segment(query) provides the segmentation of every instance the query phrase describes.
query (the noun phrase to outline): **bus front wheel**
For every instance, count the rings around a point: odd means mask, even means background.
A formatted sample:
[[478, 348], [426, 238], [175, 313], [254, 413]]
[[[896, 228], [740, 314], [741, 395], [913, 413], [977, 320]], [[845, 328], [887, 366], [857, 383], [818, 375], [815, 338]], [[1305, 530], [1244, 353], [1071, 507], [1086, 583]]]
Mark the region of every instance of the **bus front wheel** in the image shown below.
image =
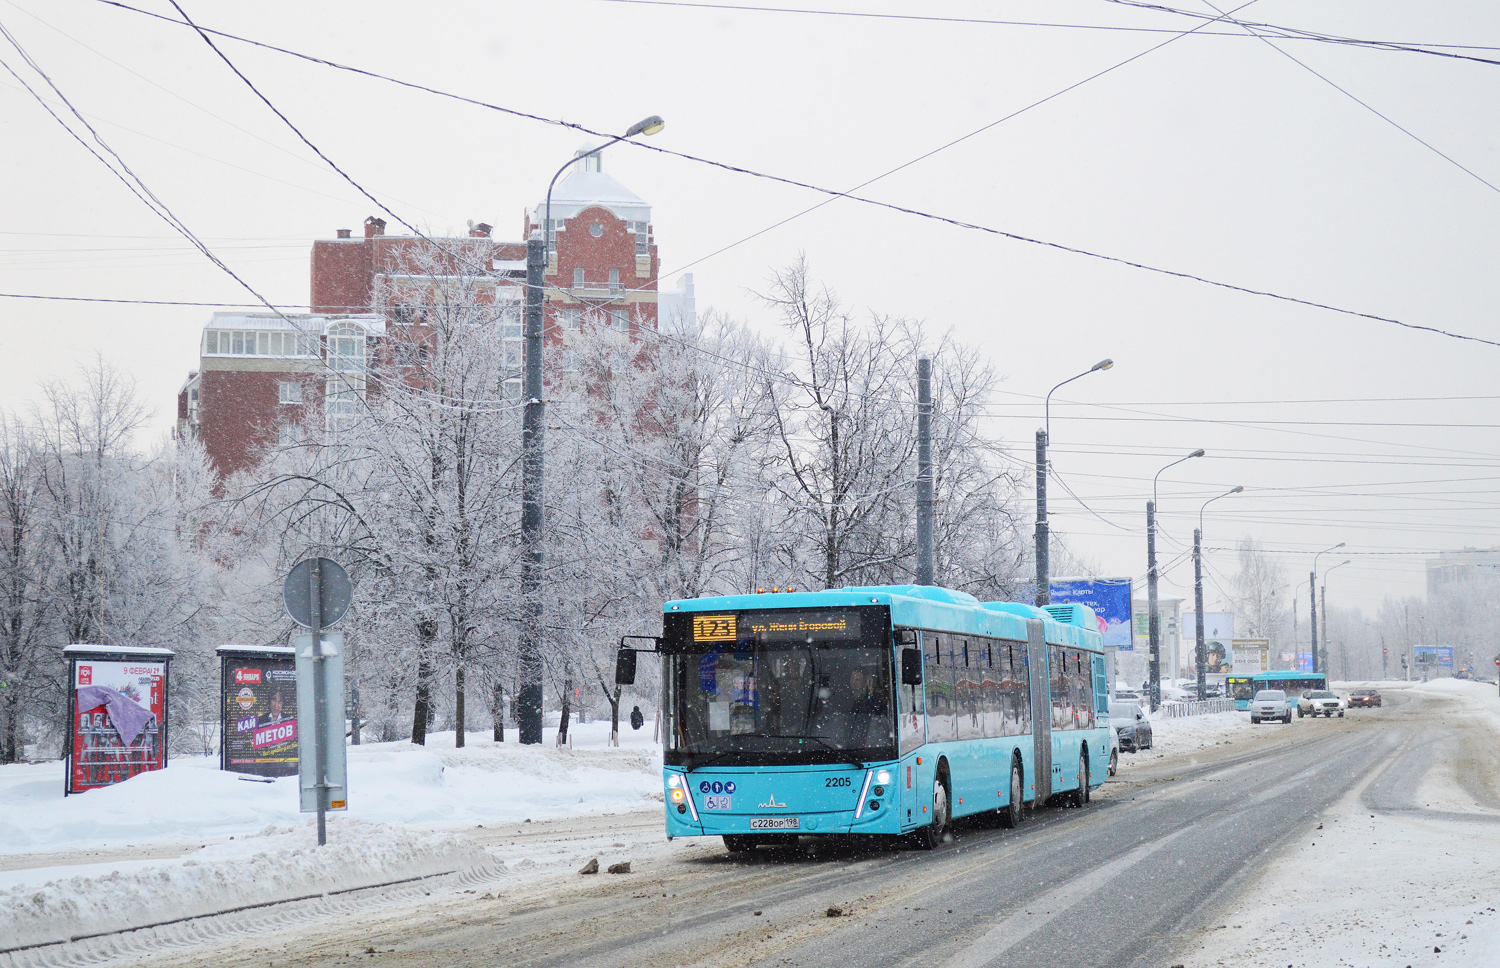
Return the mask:
[[754, 835], [737, 835], [725, 834], [723, 840], [727, 851], [734, 854], [743, 853], [753, 850], [756, 845], [756, 839]]
[[1073, 806], [1080, 808], [1086, 806], [1090, 799], [1089, 783], [1090, 779], [1088, 758], [1086, 754], [1080, 754], [1078, 777], [1078, 786], [1073, 795]]
[[942, 841], [948, 825], [949, 808], [948, 803], [948, 792], [943, 778], [940, 776], [935, 780], [932, 809], [932, 822], [918, 831], [918, 845], [925, 850], [935, 849]]

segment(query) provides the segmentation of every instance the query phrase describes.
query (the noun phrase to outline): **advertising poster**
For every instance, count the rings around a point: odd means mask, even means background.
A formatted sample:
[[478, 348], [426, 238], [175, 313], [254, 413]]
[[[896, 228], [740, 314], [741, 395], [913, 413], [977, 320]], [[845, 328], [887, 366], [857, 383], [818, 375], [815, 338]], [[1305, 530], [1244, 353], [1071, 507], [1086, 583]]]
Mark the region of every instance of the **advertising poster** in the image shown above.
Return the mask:
[[1232, 640], [1232, 649], [1233, 663], [1231, 672], [1236, 675], [1250, 675], [1271, 670], [1270, 661], [1270, 643], [1268, 639], [1258, 638], [1241, 638]]
[[[1225, 674], [1242, 671], [1237, 663], [1233, 648], [1234, 616], [1230, 613], [1205, 612], [1203, 616], [1206, 657], [1206, 673], [1211, 674]], [[1197, 613], [1186, 613], [1183, 617], [1184, 638], [1196, 645]]]
[[1421, 645], [1415, 645], [1413, 649], [1414, 658], [1417, 664], [1434, 665], [1444, 668], [1453, 668], [1454, 662], [1453, 647]]
[[221, 768], [227, 771], [267, 777], [295, 776], [298, 772], [297, 684], [293, 649], [284, 649], [254, 653], [235, 653], [221, 648], [223, 717]]
[[1053, 604], [1084, 604], [1094, 610], [1104, 640], [1103, 645], [1125, 651], [1133, 650], [1131, 580], [1127, 578], [1062, 578], [1049, 581], [1049, 595]]
[[73, 717], [66, 793], [77, 793], [118, 783], [143, 772], [161, 769], [167, 762], [164, 737], [167, 662], [100, 659], [78, 654], [72, 663]]

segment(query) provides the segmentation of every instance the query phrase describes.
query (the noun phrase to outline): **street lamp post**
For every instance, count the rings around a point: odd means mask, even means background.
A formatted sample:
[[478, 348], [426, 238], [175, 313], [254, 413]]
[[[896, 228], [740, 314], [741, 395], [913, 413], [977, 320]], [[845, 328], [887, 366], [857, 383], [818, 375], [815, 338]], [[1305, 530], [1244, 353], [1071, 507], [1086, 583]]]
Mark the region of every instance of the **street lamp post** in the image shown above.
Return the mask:
[[1050, 395], [1061, 387], [1091, 373], [1109, 369], [1114, 365], [1112, 359], [1103, 359], [1087, 370], [1059, 383], [1050, 390], [1044, 399], [1044, 429], [1038, 430], [1036, 436], [1036, 490], [1037, 516], [1035, 534], [1036, 579], [1035, 604], [1039, 607], [1050, 604], [1050, 565], [1049, 556], [1050, 540], [1046, 506], [1047, 450], [1050, 434]]
[[1313, 567], [1310, 573], [1310, 616], [1311, 638], [1311, 671], [1315, 672], [1320, 671], [1319, 663], [1317, 605], [1317, 560], [1321, 555], [1345, 546], [1345, 542], [1341, 542], [1336, 545], [1315, 554]]
[[1149, 697], [1151, 711], [1157, 710], [1160, 705], [1160, 617], [1158, 611], [1158, 575], [1155, 550], [1157, 481], [1164, 471], [1187, 460], [1205, 455], [1204, 449], [1199, 449], [1184, 457], [1172, 462], [1160, 469], [1153, 478], [1152, 500], [1147, 503], [1148, 584], [1149, 669], [1150, 673]]
[[[523, 379], [521, 561], [522, 622], [518, 645], [520, 682], [513, 703], [521, 744], [542, 743], [542, 668], [540, 633], [542, 613], [541, 596], [543, 513], [542, 489], [544, 441], [543, 332], [543, 300], [544, 278], [552, 234], [550, 210], [552, 192], [559, 177], [576, 162], [576, 158], [559, 168], [548, 183], [541, 234], [533, 232], [527, 242], [526, 281], [523, 323]], [[665, 126], [660, 116], [652, 116], [633, 125], [624, 135], [618, 136], [591, 152], [595, 154], [618, 142], [643, 134], [652, 136]]]
[[1205, 502], [1200, 509], [1200, 517], [1199, 528], [1194, 531], [1195, 601], [1196, 621], [1195, 663], [1197, 671], [1197, 694], [1200, 701], [1206, 699], [1206, 646], [1205, 639], [1201, 541], [1203, 528], [1203, 513], [1207, 506], [1217, 500], [1244, 491], [1243, 485], [1236, 487]]
[[[1326, 585], [1328, 574], [1340, 567], [1350, 564], [1352, 560], [1346, 560], [1337, 565], [1332, 566], [1324, 572], [1321, 591], [1322, 595], [1323, 623], [1324, 641], [1325, 645], [1319, 658], [1318, 665], [1326, 674], [1331, 671], [1328, 666], [1327, 643], [1330, 638], [1330, 633], [1327, 618], [1327, 600]], [[1345, 671], [1347, 677], [1347, 667]]]

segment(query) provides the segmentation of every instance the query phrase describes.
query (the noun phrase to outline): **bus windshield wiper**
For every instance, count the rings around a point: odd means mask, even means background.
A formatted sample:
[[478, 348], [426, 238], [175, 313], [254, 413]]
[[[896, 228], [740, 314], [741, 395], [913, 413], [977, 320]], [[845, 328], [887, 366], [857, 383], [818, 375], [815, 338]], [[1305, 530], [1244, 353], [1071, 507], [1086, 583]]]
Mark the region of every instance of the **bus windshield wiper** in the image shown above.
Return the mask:
[[685, 766], [685, 772], [690, 772], [701, 767], [718, 762], [732, 755], [743, 753], [743, 750], [722, 750], [714, 753], [702, 754], [701, 760], [697, 755], [689, 754], [693, 757], [690, 763]]
[[850, 763], [857, 769], [865, 769], [865, 763], [855, 758], [847, 755], [846, 751], [833, 745], [819, 736], [813, 735], [780, 735], [774, 738], [783, 739], [810, 740], [818, 744], [834, 754], [838, 755], [841, 759]]

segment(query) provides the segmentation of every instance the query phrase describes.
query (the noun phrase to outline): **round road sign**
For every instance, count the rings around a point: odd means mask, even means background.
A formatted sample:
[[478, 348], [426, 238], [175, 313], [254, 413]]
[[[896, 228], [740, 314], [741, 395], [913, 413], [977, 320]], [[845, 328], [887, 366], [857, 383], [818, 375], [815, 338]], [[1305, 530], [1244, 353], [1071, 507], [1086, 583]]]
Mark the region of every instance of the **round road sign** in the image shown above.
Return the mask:
[[317, 564], [321, 628], [328, 628], [336, 624], [346, 613], [352, 598], [352, 587], [346, 570], [337, 562], [326, 558], [310, 558], [298, 562], [289, 572], [284, 582], [283, 591], [284, 604], [289, 615], [296, 623], [308, 628], [313, 628], [311, 583], [314, 565]]

